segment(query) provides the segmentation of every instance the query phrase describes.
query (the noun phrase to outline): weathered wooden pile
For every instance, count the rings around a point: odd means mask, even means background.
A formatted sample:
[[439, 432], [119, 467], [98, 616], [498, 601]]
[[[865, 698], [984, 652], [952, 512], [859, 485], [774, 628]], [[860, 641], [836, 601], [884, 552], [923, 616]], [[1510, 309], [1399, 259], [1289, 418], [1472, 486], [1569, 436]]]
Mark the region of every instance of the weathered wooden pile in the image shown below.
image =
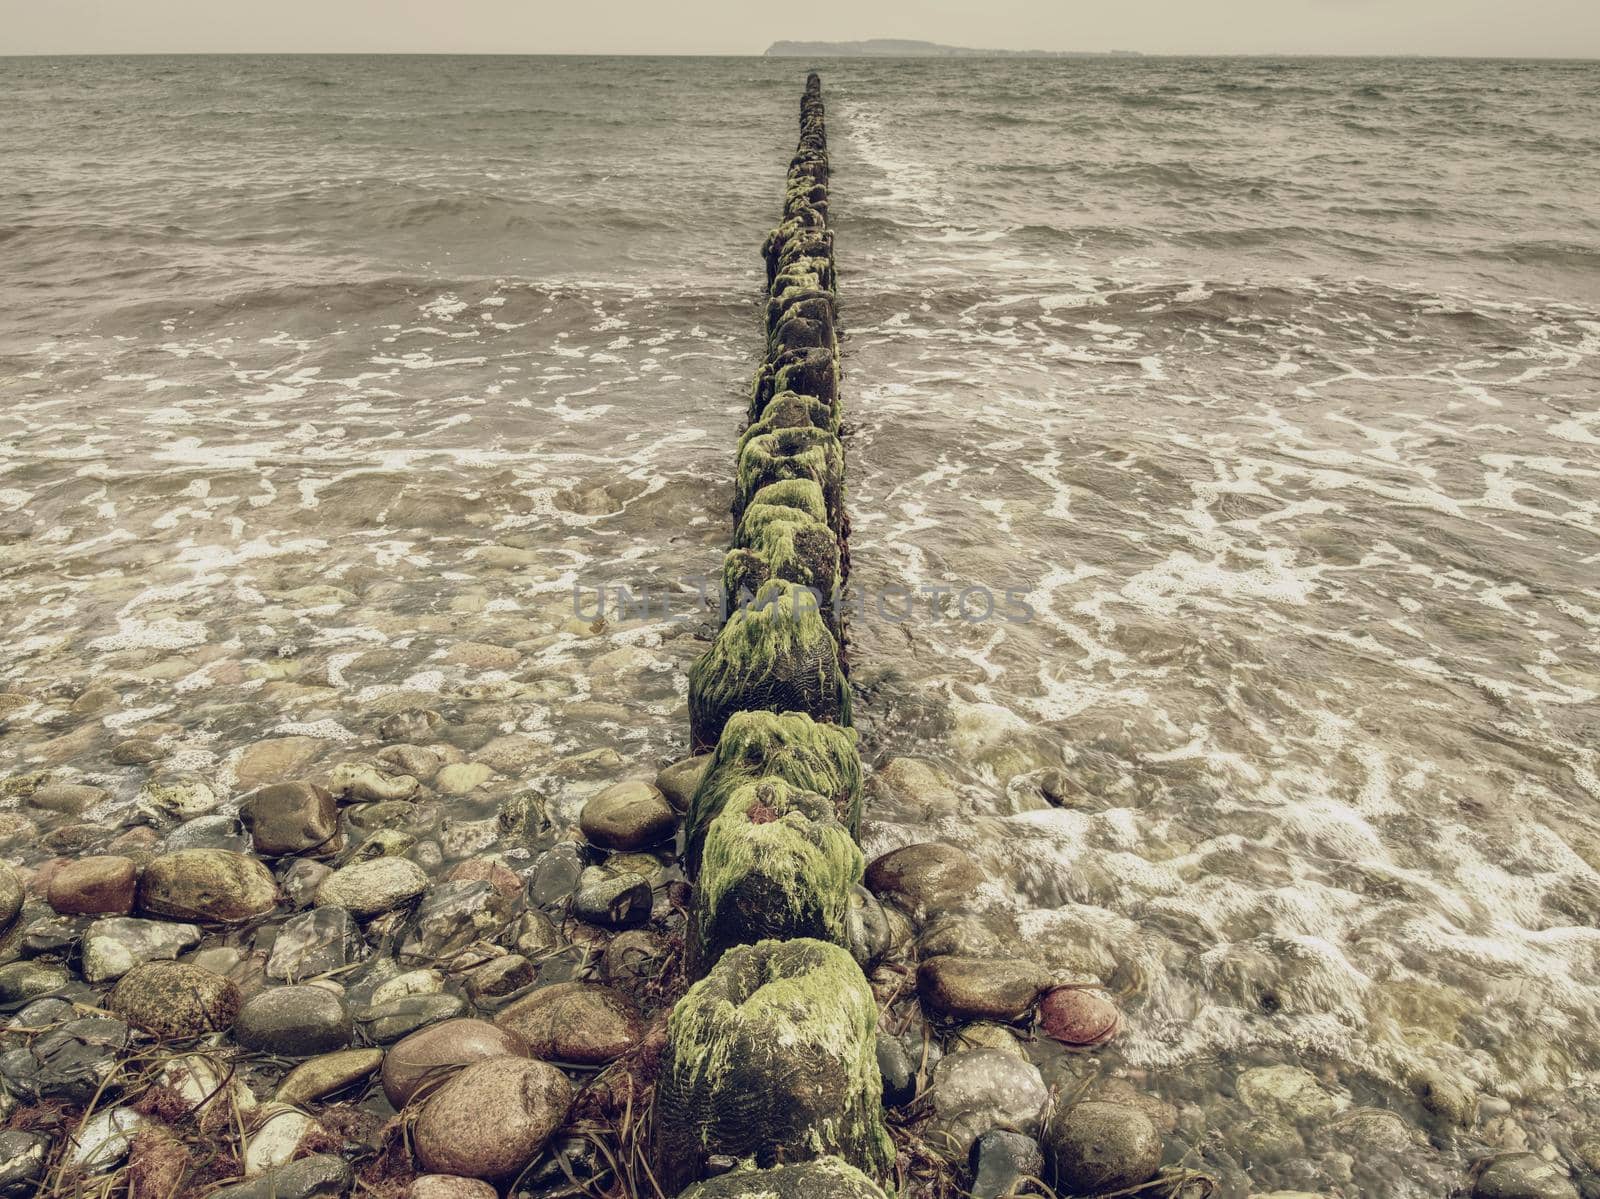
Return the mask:
[[865, 867], [858, 845], [863, 775], [851, 720], [841, 617], [834, 599], [848, 571], [833, 242], [828, 226], [829, 163], [820, 80], [812, 74], [801, 102], [799, 147], [790, 165], [782, 221], [767, 239], [766, 355], [753, 384], [747, 429], [739, 440], [733, 545], [724, 561], [724, 592], [736, 598], [711, 648], [690, 672], [691, 741], [713, 755], [686, 817], [684, 863], [694, 885], [686, 964], [696, 982], [672, 1011], [656, 1100], [658, 1181], [667, 1193], [707, 1199], [776, 1195], [853, 1199], [875, 1195], [895, 1156], [884, 1124], [874, 995], [848, 944], [851, 900]]

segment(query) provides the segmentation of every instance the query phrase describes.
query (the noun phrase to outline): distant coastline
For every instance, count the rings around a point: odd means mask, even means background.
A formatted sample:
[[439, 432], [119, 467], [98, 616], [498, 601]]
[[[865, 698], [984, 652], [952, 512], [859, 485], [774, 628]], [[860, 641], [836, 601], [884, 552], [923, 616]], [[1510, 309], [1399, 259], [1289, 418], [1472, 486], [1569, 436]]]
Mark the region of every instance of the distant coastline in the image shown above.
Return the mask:
[[832, 42], [814, 41], [776, 41], [764, 52], [767, 57], [1001, 57], [1068, 58], [1141, 57], [1138, 52], [1117, 50], [1105, 52], [980, 49], [947, 45], [917, 40], [880, 38], [857, 41]]

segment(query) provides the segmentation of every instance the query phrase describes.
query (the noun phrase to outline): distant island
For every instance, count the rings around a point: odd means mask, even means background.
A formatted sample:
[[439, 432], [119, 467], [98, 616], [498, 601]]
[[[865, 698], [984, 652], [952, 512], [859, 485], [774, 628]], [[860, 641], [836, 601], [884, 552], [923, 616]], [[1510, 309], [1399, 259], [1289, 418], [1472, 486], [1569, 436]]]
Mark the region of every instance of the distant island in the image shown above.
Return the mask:
[[765, 56], [782, 57], [1019, 57], [1058, 58], [1139, 57], [1139, 52], [1115, 50], [1108, 52], [976, 49], [915, 40], [878, 38], [859, 41], [834, 42], [780, 41], [773, 43], [765, 52]]

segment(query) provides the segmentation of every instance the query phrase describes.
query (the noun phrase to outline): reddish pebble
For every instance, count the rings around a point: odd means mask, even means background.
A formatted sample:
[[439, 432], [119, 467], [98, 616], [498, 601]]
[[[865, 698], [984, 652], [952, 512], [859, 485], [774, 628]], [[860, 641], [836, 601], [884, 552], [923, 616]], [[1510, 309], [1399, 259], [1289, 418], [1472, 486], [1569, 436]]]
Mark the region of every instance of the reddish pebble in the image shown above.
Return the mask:
[[1120, 1015], [1116, 1006], [1099, 992], [1075, 987], [1060, 987], [1047, 992], [1040, 1004], [1041, 1026], [1047, 1035], [1064, 1044], [1076, 1047], [1096, 1046], [1110, 1040], [1120, 1029]]

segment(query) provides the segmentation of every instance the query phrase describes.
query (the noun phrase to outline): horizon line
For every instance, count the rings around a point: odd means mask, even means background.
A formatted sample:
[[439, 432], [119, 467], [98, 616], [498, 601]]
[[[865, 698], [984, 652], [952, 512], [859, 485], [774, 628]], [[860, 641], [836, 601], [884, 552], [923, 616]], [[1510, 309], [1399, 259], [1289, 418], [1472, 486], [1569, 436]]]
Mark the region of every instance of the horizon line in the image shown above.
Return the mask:
[[676, 58], [788, 59], [800, 61], [913, 60], [955, 61], [977, 59], [1034, 60], [1048, 56], [1064, 58], [1149, 59], [1209, 58], [1214, 59], [1422, 59], [1489, 62], [1541, 61], [1558, 62], [1600, 62], [1600, 55], [1534, 54], [1475, 54], [1399, 51], [1324, 52], [1310, 51], [1146, 51], [1125, 49], [1089, 50], [964, 51], [960, 54], [771, 54], [765, 51], [755, 52], [665, 50], [544, 51], [464, 50], [95, 50], [34, 50], [0, 53], [0, 60], [42, 58], [232, 57], [416, 57], [489, 58], [605, 58], [609, 57]]

